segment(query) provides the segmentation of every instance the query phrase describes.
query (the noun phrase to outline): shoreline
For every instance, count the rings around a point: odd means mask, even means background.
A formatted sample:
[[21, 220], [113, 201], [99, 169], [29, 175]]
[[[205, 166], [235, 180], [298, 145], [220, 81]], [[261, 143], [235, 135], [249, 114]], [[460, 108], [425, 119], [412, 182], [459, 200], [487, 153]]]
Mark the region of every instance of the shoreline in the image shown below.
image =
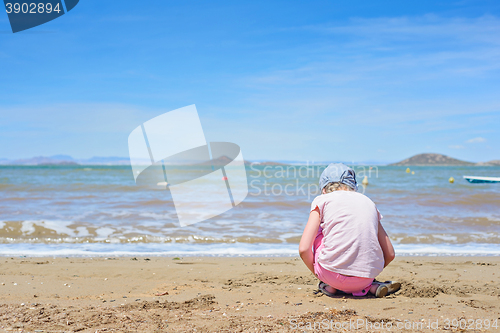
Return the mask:
[[[235, 254], [231, 255], [225, 254], [204, 254], [206, 255], [179, 253], [175, 254], [141, 253], [129, 253], [125, 254], [107, 253], [109, 254], [101, 253], [100, 254], [88, 255], [63, 255], [65, 254], [43, 255], [38, 256], [32, 255], [4, 254], [0, 254], [0, 260], [9, 258], [28, 259], [62, 259], [66, 258], [71, 259], [88, 259], [131, 258], [136, 257], [143, 258], [147, 257], [158, 258], [170, 258], [170, 259], [179, 257], [186, 258], [218, 258], [225, 259], [248, 258], [253, 259], [282, 258], [291, 259], [301, 257], [297, 254], [270, 254], [266, 255], [254, 254]], [[484, 258], [495, 258], [500, 257], [500, 253], [475, 254], [453, 253], [396, 253], [396, 257], [401, 258]]]
[[[0, 258], [13, 257], [57, 257], [94, 258], [101, 258], [113, 256], [120, 257], [129, 257], [133, 256], [170, 257], [182, 256], [189, 257], [240, 258], [249, 257], [298, 257], [298, 243], [244, 243], [240, 242], [230, 243], [156, 243], [152, 242], [138, 243], [59, 243], [55, 244], [37, 243], [24, 243], [1, 243], [0, 248]], [[495, 257], [500, 256], [500, 244], [494, 243], [434, 244], [403, 244], [393, 243], [396, 251], [396, 256], [407, 257], [484, 257]]]
[[[402, 282], [402, 290], [379, 300], [371, 296], [357, 297], [341, 294], [332, 298], [316, 293], [318, 281], [307, 269], [298, 257], [283, 256], [275, 257], [165, 257], [125, 256], [109, 257], [61, 257], [0, 257], [0, 331], [22, 330], [99, 332], [107, 330], [152, 332], [159, 330], [170, 332], [200, 332], [269, 331], [285, 332], [308, 329], [299, 323], [327, 321], [333, 323], [355, 321], [374, 324], [416, 322], [438, 320], [439, 329], [445, 329], [445, 319], [500, 319], [500, 310], [497, 304], [500, 296], [500, 256], [399, 256], [379, 275], [378, 280], [398, 280]], [[314, 332], [330, 332], [336, 330], [322, 327]], [[369, 331], [374, 327], [361, 327], [360, 331]], [[424, 326], [421, 331], [435, 331]], [[165, 292], [169, 293], [162, 296], [154, 295]]]

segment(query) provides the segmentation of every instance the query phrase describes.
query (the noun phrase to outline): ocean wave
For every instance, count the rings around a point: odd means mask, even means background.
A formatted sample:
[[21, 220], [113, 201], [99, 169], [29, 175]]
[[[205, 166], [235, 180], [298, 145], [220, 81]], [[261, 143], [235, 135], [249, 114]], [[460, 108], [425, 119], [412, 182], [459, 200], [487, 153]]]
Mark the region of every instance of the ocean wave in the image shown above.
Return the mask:
[[[109, 224], [98, 226], [87, 223], [81, 223], [69, 221], [43, 220], [39, 221], [0, 221], [0, 244], [19, 243], [42, 243], [46, 244], [83, 243], [198, 243], [219, 243], [223, 244], [236, 243], [272, 243], [295, 242], [296, 237], [285, 238], [281, 237], [260, 237], [253, 235], [238, 235], [228, 227], [227, 231], [234, 236], [222, 236], [193, 234], [185, 229], [177, 227], [171, 223], [160, 223], [148, 226], [140, 225], [133, 226], [129, 225], [114, 226]], [[220, 235], [220, 229], [215, 226], [214, 234]], [[204, 230], [210, 230], [206, 226]]]
[[[0, 244], [25, 243], [63, 244], [68, 243], [118, 243], [122, 244], [133, 243], [159, 243], [222, 244], [241, 243], [252, 244], [256, 243], [297, 244], [300, 240], [302, 230], [289, 228], [288, 222], [277, 223], [275, 228], [271, 229], [268, 222], [263, 222], [267, 229], [253, 224], [248, 224], [245, 229], [237, 225], [235, 221], [227, 220], [217, 221], [213, 224], [207, 224], [189, 228], [181, 228], [170, 222], [164, 222], [160, 214], [157, 220], [146, 225], [142, 224], [128, 224], [114, 225], [109, 223], [98, 225], [82, 222], [54, 220], [0, 221]], [[448, 232], [442, 230], [430, 233], [391, 233], [388, 227], [392, 241], [397, 245], [416, 244], [431, 244], [436, 245], [443, 244], [456, 245], [472, 243], [481, 244], [500, 244], [500, 230], [494, 231], [490, 230], [486, 231], [457, 232], [453, 228]]]
[[500, 234], [493, 232], [488, 233], [484, 232], [478, 232], [474, 233], [446, 233], [426, 234], [408, 235], [394, 234], [390, 236], [394, 244], [403, 245], [409, 244], [430, 245], [438, 245], [442, 244], [455, 245], [460, 245], [472, 243], [479, 244], [500, 244]]

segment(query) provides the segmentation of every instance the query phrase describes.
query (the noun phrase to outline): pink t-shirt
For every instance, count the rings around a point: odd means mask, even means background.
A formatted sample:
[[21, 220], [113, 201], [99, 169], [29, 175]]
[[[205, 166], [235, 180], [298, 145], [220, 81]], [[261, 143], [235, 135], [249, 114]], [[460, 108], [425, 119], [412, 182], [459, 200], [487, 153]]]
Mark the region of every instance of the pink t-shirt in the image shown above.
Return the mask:
[[383, 270], [384, 264], [383, 252], [378, 240], [378, 224], [382, 217], [375, 205], [368, 197], [358, 192], [339, 190], [316, 197], [312, 202], [311, 212], [317, 207], [319, 208], [324, 247], [318, 257], [318, 263], [327, 270], [344, 275], [369, 278], [374, 278]]

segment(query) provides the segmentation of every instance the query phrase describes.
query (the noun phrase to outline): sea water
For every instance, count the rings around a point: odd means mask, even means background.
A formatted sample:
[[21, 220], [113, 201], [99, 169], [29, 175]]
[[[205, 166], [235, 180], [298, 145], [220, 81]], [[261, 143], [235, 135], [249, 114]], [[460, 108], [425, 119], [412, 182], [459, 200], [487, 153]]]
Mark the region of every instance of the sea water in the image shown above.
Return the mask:
[[[0, 166], [0, 256], [56, 256], [167, 255], [248, 256], [297, 255], [300, 237], [308, 218], [311, 201], [319, 194], [318, 177], [325, 166], [306, 165], [247, 165], [249, 194], [241, 204], [219, 216], [185, 227], [179, 225], [174, 204], [168, 190], [147, 190], [136, 185], [130, 166]], [[407, 167], [351, 165], [356, 171], [359, 183], [366, 175], [369, 184], [358, 189], [374, 201], [383, 216], [382, 222], [399, 255], [500, 255], [500, 184], [469, 184], [462, 175], [487, 176], [500, 176], [500, 167], [410, 167], [414, 174], [405, 172]], [[456, 178], [454, 184], [448, 181], [450, 177]]]

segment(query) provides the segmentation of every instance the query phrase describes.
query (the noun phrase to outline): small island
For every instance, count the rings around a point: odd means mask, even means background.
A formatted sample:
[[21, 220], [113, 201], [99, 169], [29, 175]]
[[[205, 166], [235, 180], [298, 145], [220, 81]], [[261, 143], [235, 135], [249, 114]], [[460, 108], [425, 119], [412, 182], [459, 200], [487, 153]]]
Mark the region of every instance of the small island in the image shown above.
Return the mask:
[[388, 164], [391, 166], [500, 166], [500, 160], [494, 160], [487, 162], [483, 162], [475, 163], [452, 158], [448, 156], [440, 154], [432, 153], [426, 153], [422, 154], [418, 154], [406, 159], [396, 163]]
[[471, 166], [476, 165], [475, 163], [464, 161], [449, 157], [445, 155], [432, 153], [425, 153], [416, 155], [396, 163], [390, 164], [388, 165], [395, 166]]

